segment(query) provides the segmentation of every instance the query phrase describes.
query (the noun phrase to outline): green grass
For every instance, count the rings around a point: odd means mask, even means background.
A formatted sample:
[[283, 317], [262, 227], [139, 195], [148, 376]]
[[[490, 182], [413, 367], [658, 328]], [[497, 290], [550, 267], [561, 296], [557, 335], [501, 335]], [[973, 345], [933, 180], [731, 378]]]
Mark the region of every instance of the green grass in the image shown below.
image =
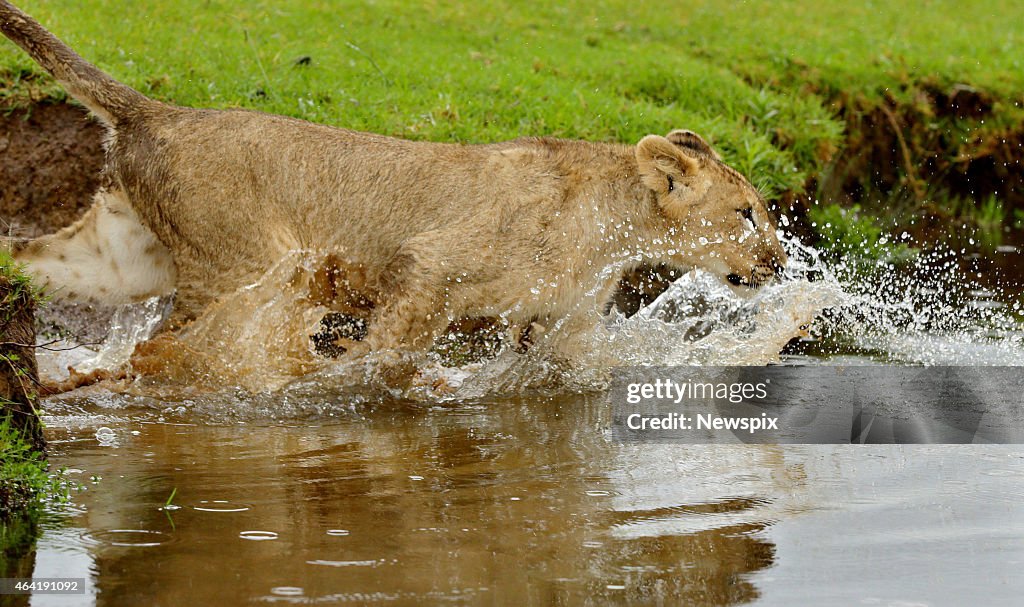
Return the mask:
[[836, 204], [822, 204], [811, 209], [810, 214], [812, 225], [821, 239], [819, 245], [827, 252], [855, 260], [874, 261], [882, 261], [898, 264], [911, 260], [918, 252], [904, 243], [893, 242], [886, 234], [886, 230], [880, 224], [880, 220], [863, 212], [859, 205], [854, 205], [850, 208], [843, 208]]
[[[2, 290], [4, 298], [0, 300], [0, 314], [7, 313], [12, 310], [24, 300], [30, 299], [38, 303], [42, 300], [42, 294], [32, 283], [30, 277], [23, 272], [22, 266], [15, 261], [8, 250], [0, 248], [0, 280], [9, 287]], [[0, 319], [5, 318], [0, 315]]]
[[20, 432], [12, 426], [10, 420], [5, 417], [0, 420], [0, 523], [9, 519], [27, 514], [34, 515], [44, 503], [59, 504], [66, 503], [70, 498], [70, 483], [62, 473], [50, 473], [44, 455], [34, 450], [30, 443]]
[[[146, 2], [105, 1], [87, 2], [20, 2], [21, 6], [61, 36], [88, 59], [149, 95], [187, 105], [211, 107], [248, 107], [336, 125], [418, 139], [483, 142], [536, 134], [632, 143], [647, 134], [685, 127], [702, 133], [770, 196], [801, 187], [818, 151], [838, 145], [842, 126], [816, 98], [794, 99], [765, 87], [751, 85], [728, 67], [686, 51], [687, 44], [669, 35], [671, 22], [685, 19], [690, 10], [667, 15], [659, 7], [640, 8], [624, 1], [601, 6], [583, 2], [565, 4], [480, 2], [458, 5], [385, 1], [372, 4], [341, 2]], [[22, 80], [13, 90], [18, 94], [36, 85], [23, 79], [39, 70], [11, 44], [0, 47], [0, 70]], [[781, 132], [789, 145], [775, 143]]]
[[[837, 99], [878, 100], [888, 95], [912, 104], [919, 91], [907, 82], [967, 83], [999, 97], [990, 124], [1014, 124], [1022, 115], [1024, 71], [1018, 47], [1024, 34], [1024, 4], [1007, 0], [966, 2], [932, 1], [926, 7], [894, 2], [869, 4], [790, 1], [729, 3], [693, 0], [681, 3], [620, 1], [504, 2], [305, 1], [293, 2], [198, 0], [135, 2], [124, 0], [22, 0], [17, 3], [103, 69], [154, 97], [191, 106], [252, 108], [335, 125], [417, 139], [482, 142], [535, 134], [632, 143], [647, 134], [687, 127], [706, 136], [769, 197], [801, 189], [843, 142], [843, 122], [837, 115]], [[37, 67], [11, 44], [0, 44], [0, 73], [6, 74], [8, 96], [61, 95], [49, 82], [36, 80]]]
[[[1024, 18], [1024, 5], [1013, 0], [988, 0], [868, 3], [811, 2], [807, 0], [786, 0], [775, 2], [705, 3], [689, 23], [698, 33], [693, 38], [724, 62], [734, 66], [741, 73], [758, 74], [769, 80], [784, 75], [815, 81], [836, 90], [880, 94], [887, 88], [895, 92], [903, 82], [936, 76], [954, 82], [968, 83], [1020, 101], [1024, 76], [1024, 62], [1018, 48], [1024, 41], [1024, 31], [1016, 25]], [[715, 44], [724, 39], [732, 40], [728, 45]]]
[[[15, 261], [8, 250], [0, 247], [0, 327], [10, 321], [12, 317], [26, 306], [36, 307], [44, 303], [47, 299], [41, 288], [34, 285], [29, 275], [24, 272], [22, 264]], [[17, 362], [14, 355], [0, 354], [0, 364]]]

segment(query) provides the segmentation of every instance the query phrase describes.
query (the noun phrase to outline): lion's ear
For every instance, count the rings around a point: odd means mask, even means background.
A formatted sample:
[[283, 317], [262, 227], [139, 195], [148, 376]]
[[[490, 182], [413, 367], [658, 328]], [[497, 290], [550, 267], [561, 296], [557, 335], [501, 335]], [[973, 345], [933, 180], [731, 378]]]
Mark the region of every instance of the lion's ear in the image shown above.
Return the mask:
[[647, 135], [637, 144], [635, 153], [641, 177], [645, 185], [656, 192], [662, 194], [666, 194], [683, 185], [686, 180], [696, 174], [699, 169], [699, 164], [695, 159], [686, 155], [667, 139], [656, 135]]
[[721, 161], [720, 155], [699, 135], [690, 130], [678, 129], [669, 133], [666, 138], [676, 146], [698, 152], [712, 157]]

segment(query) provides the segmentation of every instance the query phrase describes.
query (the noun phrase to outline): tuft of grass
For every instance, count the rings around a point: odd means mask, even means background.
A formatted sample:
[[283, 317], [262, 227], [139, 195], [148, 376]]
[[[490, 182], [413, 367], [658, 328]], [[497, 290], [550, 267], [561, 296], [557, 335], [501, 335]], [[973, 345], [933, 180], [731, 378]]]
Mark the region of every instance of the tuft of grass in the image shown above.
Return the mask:
[[977, 228], [976, 234], [980, 243], [985, 249], [990, 250], [1002, 244], [1007, 214], [1002, 201], [996, 195], [990, 195], [972, 207], [972, 212], [967, 215], [968, 219], [972, 221]]
[[23, 265], [15, 261], [7, 249], [0, 248], [0, 292], [4, 294], [0, 299], [0, 324], [9, 321], [14, 313], [26, 306], [37, 306], [45, 303], [47, 299], [42, 288], [36, 286], [29, 275], [25, 273]]
[[0, 521], [36, 512], [45, 503], [62, 504], [69, 500], [69, 483], [62, 473], [50, 473], [46, 462], [42, 454], [34, 449], [18, 429], [14, 428], [9, 419], [3, 418], [0, 422]]
[[983, 227], [1002, 226], [1005, 215], [1002, 202], [995, 196], [988, 196], [978, 207], [977, 223]]
[[22, 265], [16, 262], [7, 250], [0, 248], [0, 279], [9, 284], [11, 288], [6, 298], [0, 302], [0, 309], [22, 298], [30, 298], [38, 301], [41, 296], [41, 292], [33, 286], [30, 278], [23, 270]]
[[951, 239], [955, 243], [969, 238], [973, 239], [985, 250], [990, 251], [1002, 244], [1006, 233], [1012, 230], [1024, 230], [1024, 209], [1008, 209], [1006, 203], [997, 195], [991, 194], [982, 198], [952, 195], [947, 193], [941, 197], [940, 211], [948, 218], [951, 225], [960, 227]]

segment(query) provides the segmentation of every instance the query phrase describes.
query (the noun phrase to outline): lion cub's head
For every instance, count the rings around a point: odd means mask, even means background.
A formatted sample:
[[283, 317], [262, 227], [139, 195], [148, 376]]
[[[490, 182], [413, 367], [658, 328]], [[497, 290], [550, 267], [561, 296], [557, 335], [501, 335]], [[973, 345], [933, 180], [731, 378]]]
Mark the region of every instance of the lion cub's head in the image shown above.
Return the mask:
[[704, 139], [691, 131], [677, 130], [664, 137], [649, 134], [636, 145], [636, 156], [643, 184], [654, 191], [667, 238], [663, 261], [707, 269], [735, 286], [758, 287], [770, 281], [786, 265], [787, 257], [778, 239], [764, 200], [753, 186], [739, 173], [726, 165]]

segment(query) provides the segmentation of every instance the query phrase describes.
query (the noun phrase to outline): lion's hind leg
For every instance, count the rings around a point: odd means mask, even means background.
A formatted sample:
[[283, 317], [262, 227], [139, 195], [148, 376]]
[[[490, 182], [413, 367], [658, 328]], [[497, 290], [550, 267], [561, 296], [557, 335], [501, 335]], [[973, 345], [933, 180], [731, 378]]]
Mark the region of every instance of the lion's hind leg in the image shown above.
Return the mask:
[[175, 283], [175, 267], [170, 252], [141, 221], [123, 194], [117, 191], [102, 191], [96, 194], [94, 204], [78, 222], [55, 233], [31, 241], [14, 251], [15, 260], [27, 265], [29, 275], [53, 297], [114, 305], [141, 301], [153, 296], [167, 294], [173, 291]]

